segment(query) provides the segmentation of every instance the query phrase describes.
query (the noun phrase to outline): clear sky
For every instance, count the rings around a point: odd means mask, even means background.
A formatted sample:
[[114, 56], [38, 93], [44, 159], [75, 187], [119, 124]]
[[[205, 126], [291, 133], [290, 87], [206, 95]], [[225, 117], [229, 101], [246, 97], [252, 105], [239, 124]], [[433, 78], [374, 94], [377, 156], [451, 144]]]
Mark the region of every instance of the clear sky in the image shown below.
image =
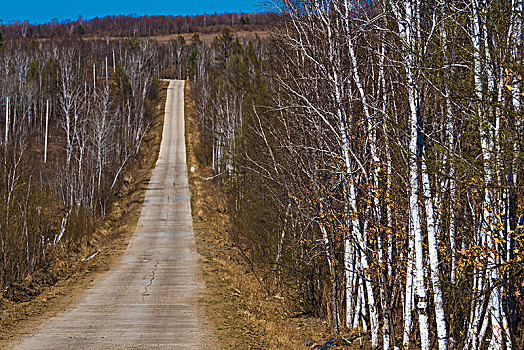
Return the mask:
[[209, 13], [207, 14], [230, 12], [256, 12], [261, 11], [260, 0], [152, 0], [32, 0], [6, 0], [0, 6], [0, 20], [5, 24], [13, 20], [27, 20], [31, 23], [46, 23], [56, 18], [60, 21], [67, 20], [77, 20], [80, 15], [86, 20], [95, 17], [100, 17], [108, 15], [127, 15], [131, 14], [142, 15], [187, 15]]

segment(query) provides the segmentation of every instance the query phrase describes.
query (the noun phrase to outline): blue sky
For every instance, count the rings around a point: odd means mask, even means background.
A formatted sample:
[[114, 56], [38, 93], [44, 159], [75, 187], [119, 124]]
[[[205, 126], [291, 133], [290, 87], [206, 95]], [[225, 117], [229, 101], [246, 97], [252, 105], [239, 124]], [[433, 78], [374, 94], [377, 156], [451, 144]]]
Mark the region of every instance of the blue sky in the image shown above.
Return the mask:
[[131, 14], [142, 15], [155, 15], [160, 14], [171, 15], [201, 14], [205, 12], [209, 14], [229, 12], [257, 12], [262, 9], [259, 4], [261, 0], [224, 0], [220, 1], [202, 0], [85, 0], [9, 0], [3, 2], [0, 8], [0, 19], [4, 24], [13, 20], [27, 20], [31, 23], [46, 23], [56, 18], [60, 21], [68, 19], [76, 20], [80, 14], [84, 19], [109, 15], [127, 15]]

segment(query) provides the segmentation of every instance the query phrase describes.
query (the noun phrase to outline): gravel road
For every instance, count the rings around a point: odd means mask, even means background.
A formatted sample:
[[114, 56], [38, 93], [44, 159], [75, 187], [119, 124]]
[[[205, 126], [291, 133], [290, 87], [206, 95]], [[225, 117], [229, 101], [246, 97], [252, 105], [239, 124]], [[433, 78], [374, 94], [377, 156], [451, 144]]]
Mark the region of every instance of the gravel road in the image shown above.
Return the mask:
[[199, 255], [196, 251], [191, 216], [184, 136], [184, 81], [170, 81], [166, 105], [165, 121], [159, 157], [147, 190], [138, 225], [123, 256], [110, 270], [95, 280], [74, 305], [44, 322], [35, 334], [22, 339], [13, 345], [13, 349], [207, 349], [216, 347], [214, 335], [204, 323], [197, 299], [205, 289], [198, 264]]

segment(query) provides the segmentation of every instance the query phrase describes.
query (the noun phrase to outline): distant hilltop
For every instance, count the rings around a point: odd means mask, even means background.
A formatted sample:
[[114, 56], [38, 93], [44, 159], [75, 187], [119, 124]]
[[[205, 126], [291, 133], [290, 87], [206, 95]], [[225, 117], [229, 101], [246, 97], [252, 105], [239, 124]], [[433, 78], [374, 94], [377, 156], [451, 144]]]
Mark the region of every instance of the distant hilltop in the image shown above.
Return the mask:
[[5, 39], [12, 38], [34, 38], [38, 39], [69, 36], [122, 37], [137, 36], [141, 37], [191, 33], [197, 32], [202, 33], [217, 33], [226, 25], [234, 30], [263, 30], [275, 23], [278, 14], [270, 12], [260, 12], [258, 13], [238, 13], [208, 14], [189, 16], [158, 15], [152, 16], [141, 16], [127, 15], [96, 17], [85, 21], [82, 17], [75, 21], [66, 20], [60, 22], [55, 20], [44, 24], [31, 24], [27, 21], [14, 21], [0, 25], [0, 31]]

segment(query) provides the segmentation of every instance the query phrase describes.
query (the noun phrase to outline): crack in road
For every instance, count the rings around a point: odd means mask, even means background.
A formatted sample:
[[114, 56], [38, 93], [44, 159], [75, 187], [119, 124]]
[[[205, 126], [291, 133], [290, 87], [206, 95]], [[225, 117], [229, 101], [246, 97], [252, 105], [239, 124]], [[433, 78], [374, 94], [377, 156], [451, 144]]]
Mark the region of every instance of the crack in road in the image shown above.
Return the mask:
[[142, 294], [142, 301], [144, 301], [145, 296], [148, 295], [148, 289], [152, 284], [155, 277], [155, 274], [160, 261], [156, 261], [155, 266], [154, 264], [154, 268], [152, 271], [152, 276], [149, 281], [149, 283], [145, 286], [145, 290]]

